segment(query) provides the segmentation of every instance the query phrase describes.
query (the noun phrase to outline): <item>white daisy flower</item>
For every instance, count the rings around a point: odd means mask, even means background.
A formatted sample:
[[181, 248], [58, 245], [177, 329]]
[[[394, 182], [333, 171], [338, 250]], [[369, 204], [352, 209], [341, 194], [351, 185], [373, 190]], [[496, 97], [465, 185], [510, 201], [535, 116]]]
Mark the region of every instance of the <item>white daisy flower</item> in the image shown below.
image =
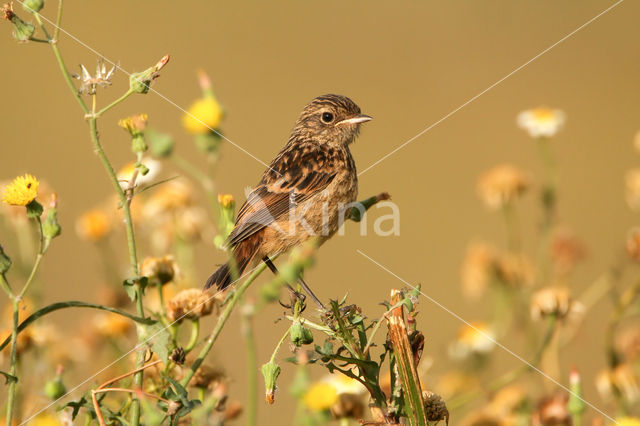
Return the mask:
[[542, 107], [523, 111], [517, 115], [517, 120], [518, 126], [527, 131], [532, 138], [547, 137], [552, 137], [562, 128], [566, 120], [566, 114], [561, 110]]

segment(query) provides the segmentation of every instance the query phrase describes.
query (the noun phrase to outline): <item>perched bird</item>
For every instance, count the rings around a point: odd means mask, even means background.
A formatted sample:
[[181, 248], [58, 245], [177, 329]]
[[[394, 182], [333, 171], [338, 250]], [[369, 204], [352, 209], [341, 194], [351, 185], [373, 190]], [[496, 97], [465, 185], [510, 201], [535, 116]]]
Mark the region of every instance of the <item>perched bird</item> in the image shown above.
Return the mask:
[[[358, 192], [356, 167], [348, 146], [357, 138], [361, 124], [372, 119], [369, 115], [362, 114], [360, 108], [350, 99], [344, 96], [330, 94], [317, 97], [305, 106], [294, 127], [287, 143], [270, 165], [239, 211], [234, 228], [230, 234], [227, 243], [233, 252], [238, 275], [251, 265], [264, 261], [275, 271], [268, 257], [284, 252], [316, 236], [320, 244], [330, 238], [338, 229], [344, 218], [348, 204], [355, 201]], [[232, 284], [231, 265], [227, 263], [214, 272], [206, 282], [205, 290], [215, 285], [221, 290]], [[322, 305], [309, 289], [305, 288], [318, 304]]]

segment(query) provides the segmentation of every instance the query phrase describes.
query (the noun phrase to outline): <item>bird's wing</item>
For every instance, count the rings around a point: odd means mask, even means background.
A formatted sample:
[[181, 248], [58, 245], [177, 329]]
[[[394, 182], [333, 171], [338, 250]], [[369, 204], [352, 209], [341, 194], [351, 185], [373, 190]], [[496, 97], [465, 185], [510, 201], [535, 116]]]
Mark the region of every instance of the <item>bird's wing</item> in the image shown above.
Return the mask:
[[300, 203], [325, 189], [337, 174], [335, 167], [335, 152], [328, 151], [314, 144], [306, 144], [292, 149], [285, 148], [276, 158], [265, 173], [259, 185], [251, 192], [239, 211], [235, 227], [228, 238], [228, 245], [232, 247], [269, 225]]

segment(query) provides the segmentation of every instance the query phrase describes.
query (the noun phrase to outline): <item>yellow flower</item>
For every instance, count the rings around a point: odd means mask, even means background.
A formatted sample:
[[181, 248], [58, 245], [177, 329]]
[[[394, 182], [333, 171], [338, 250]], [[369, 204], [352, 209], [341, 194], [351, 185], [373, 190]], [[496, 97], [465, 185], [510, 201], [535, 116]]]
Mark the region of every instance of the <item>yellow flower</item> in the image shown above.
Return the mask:
[[624, 417], [622, 418], [616, 419], [615, 423], [612, 423], [612, 425], [623, 426], [640, 426], [640, 420], [636, 417]]
[[57, 417], [52, 414], [46, 413], [39, 415], [33, 419], [33, 420], [30, 424], [34, 426], [60, 426], [63, 424]]
[[130, 319], [114, 313], [105, 313], [99, 315], [94, 318], [94, 325], [97, 332], [102, 335], [108, 337], [116, 337], [126, 335], [129, 331], [133, 329], [133, 325]]
[[472, 354], [485, 354], [491, 351], [495, 344], [495, 334], [489, 325], [482, 322], [473, 322], [463, 326], [459, 331], [457, 340], [450, 346], [450, 354], [453, 358], [462, 359]]
[[118, 125], [126, 130], [132, 134], [138, 133], [145, 129], [148, 119], [147, 114], [140, 114], [138, 115], [131, 116], [124, 119], [119, 120]]
[[112, 224], [110, 218], [104, 211], [97, 209], [93, 209], [86, 212], [79, 217], [76, 222], [76, 231], [80, 238], [88, 241], [95, 242], [102, 240], [112, 229]]
[[223, 114], [222, 108], [216, 100], [211, 97], [206, 97], [198, 100], [194, 102], [183, 117], [182, 123], [187, 132], [194, 134], [201, 134], [210, 132], [213, 129], [217, 129], [220, 124]]
[[330, 384], [323, 382], [318, 382], [311, 386], [303, 398], [303, 400], [308, 409], [312, 411], [322, 411], [327, 410], [338, 401], [338, 393], [335, 387]]
[[512, 202], [524, 193], [530, 186], [529, 178], [521, 170], [514, 166], [509, 164], [503, 164], [494, 167], [486, 172], [479, 178], [477, 186], [478, 193], [480, 197], [489, 208], [494, 209], [500, 208]]
[[233, 195], [229, 194], [219, 194], [218, 197], [218, 201], [220, 205], [224, 208], [228, 208], [229, 207], [234, 203], [234, 199]]
[[527, 131], [532, 138], [545, 137], [553, 137], [562, 127], [566, 120], [566, 116], [564, 112], [560, 110], [542, 107], [524, 111], [518, 114], [517, 120], [518, 126]]
[[39, 182], [35, 177], [29, 174], [25, 174], [24, 176], [19, 176], [14, 179], [13, 182], [5, 187], [1, 200], [10, 205], [21, 206], [25, 206], [32, 202], [36, 198]]

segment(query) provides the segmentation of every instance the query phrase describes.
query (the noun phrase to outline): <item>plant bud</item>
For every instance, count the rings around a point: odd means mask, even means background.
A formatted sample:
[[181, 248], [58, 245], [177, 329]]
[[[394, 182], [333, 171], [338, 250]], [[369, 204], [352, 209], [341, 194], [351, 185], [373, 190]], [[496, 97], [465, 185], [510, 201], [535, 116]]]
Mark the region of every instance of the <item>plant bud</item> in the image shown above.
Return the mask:
[[153, 66], [149, 68], [144, 71], [136, 73], [132, 73], [130, 76], [130, 90], [137, 93], [144, 94], [148, 93], [150, 89], [150, 84], [159, 76], [158, 72], [168, 63], [170, 57], [167, 55], [162, 58]]
[[275, 399], [276, 381], [280, 373], [281, 369], [277, 364], [272, 361], [263, 365], [261, 369], [264, 378], [265, 384], [265, 399], [268, 404], [273, 404]]
[[299, 347], [303, 345], [309, 344], [313, 342], [313, 336], [311, 330], [305, 327], [297, 320], [291, 327], [290, 332], [290, 337], [291, 341], [295, 346]]
[[162, 158], [170, 156], [173, 150], [174, 145], [174, 141], [171, 135], [158, 132], [152, 129], [147, 129], [145, 133], [148, 144], [151, 152], [154, 157]]
[[47, 244], [54, 238], [61, 234], [61, 227], [59, 224], [57, 217], [57, 197], [55, 193], [52, 195], [52, 199], [48, 213], [46, 218], [42, 225], [43, 236], [45, 237]]
[[31, 13], [36, 13], [40, 11], [44, 6], [44, 0], [24, 0], [23, 5], [24, 10]]

